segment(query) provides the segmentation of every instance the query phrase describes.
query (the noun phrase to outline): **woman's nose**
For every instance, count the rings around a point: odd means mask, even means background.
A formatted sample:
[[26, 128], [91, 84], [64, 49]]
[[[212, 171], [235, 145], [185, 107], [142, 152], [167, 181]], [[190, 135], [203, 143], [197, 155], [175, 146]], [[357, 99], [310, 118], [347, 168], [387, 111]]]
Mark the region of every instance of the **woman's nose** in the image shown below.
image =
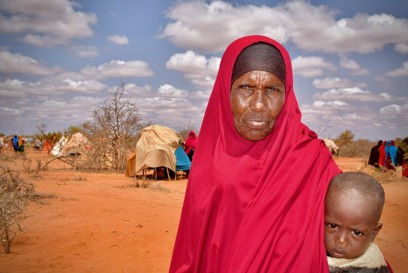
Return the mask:
[[266, 103], [265, 99], [265, 95], [263, 91], [261, 90], [255, 90], [254, 95], [253, 102], [253, 106], [254, 110], [259, 111], [263, 111], [265, 107]]

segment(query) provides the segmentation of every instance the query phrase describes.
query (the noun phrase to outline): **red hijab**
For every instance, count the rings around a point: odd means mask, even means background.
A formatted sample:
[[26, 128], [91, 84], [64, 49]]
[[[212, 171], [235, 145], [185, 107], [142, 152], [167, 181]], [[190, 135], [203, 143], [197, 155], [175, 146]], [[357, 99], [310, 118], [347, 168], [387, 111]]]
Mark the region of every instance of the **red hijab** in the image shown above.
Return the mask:
[[198, 139], [194, 130], [191, 130], [185, 142], [185, 151], [187, 155], [192, 149], [195, 149], [197, 141], [197, 139]]
[[[187, 188], [179, 227], [169, 272], [217, 272], [221, 273], [254, 272], [304, 272], [311, 273], [328, 272], [328, 268], [324, 243], [324, 200], [327, 186], [331, 178], [340, 172], [323, 142], [317, 139], [316, 134], [301, 123], [301, 115], [293, 89], [293, 81], [290, 57], [285, 49], [277, 42], [264, 36], [248, 36], [235, 41], [225, 51], [203, 121]], [[255, 142], [245, 140], [238, 135], [233, 124], [233, 116], [230, 104], [230, 92], [232, 71], [236, 58], [244, 48], [254, 43], [262, 41], [274, 45], [281, 53], [284, 59], [286, 70], [286, 94], [285, 103], [272, 132], [263, 140]]]

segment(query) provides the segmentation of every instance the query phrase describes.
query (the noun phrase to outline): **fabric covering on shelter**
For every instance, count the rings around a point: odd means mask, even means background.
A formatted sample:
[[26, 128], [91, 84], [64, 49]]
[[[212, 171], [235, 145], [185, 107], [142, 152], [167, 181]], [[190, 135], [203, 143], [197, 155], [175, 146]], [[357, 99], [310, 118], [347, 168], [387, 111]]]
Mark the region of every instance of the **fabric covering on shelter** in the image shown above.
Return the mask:
[[84, 149], [89, 149], [89, 140], [82, 134], [78, 132], [78, 133], [73, 134], [66, 144], [62, 147], [62, 154], [65, 155], [74, 154], [78, 154], [82, 153]]
[[176, 149], [182, 141], [182, 138], [175, 132], [171, 129], [167, 127], [159, 125], [152, 125], [142, 129], [140, 138], [137, 143], [136, 148], [135, 173], [137, 173], [145, 169], [150, 168], [165, 167], [175, 172], [176, 170], [176, 157], [174, 153]]

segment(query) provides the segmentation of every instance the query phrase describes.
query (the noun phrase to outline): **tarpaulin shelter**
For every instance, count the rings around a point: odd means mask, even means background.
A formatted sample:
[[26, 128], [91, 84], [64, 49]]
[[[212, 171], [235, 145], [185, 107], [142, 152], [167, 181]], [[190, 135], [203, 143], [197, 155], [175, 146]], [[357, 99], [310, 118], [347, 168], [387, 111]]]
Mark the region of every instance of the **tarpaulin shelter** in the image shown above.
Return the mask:
[[73, 134], [66, 144], [62, 147], [62, 151], [63, 155], [76, 155], [81, 154], [84, 150], [88, 150], [90, 147], [88, 138], [86, 137], [82, 134], [78, 132], [78, 133]]
[[182, 137], [170, 128], [159, 125], [152, 125], [142, 129], [140, 132], [141, 134], [136, 146], [135, 164], [134, 173], [136, 174], [150, 168], [164, 167], [176, 173], [176, 160], [175, 151], [182, 141]]

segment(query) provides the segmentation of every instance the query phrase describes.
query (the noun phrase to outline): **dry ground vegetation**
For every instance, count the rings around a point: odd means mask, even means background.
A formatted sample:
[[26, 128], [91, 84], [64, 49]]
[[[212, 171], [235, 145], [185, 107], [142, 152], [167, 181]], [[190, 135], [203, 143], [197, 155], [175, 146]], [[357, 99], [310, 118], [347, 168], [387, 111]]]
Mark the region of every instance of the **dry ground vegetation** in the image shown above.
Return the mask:
[[[1, 238], [4, 252], [9, 254], [0, 255], [0, 273], [61, 272], [167, 272], [175, 237], [187, 180], [167, 181], [144, 181], [126, 177], [121, 173], [97, 172], [78, 167], [82, 159], [72, 159], [75, 163], [62, 160], [54, 160], [43, 151], [36, 151], [28, 147], [25, 153], [15, 153], [10, 150], [3, 150], [0, 155], [1, 176], [2, 182], [0, 197], [1, 211], [10, 213], [6, 217], [2, 216], [1, 225]], [[391, 263], [395, 272], [407, 272], [408, 264], [408, 232], [406, 228], [408, 221], [408, 202], [406, 198], [408, 191], [408, 181], [397, 172], [381, 172], [366, 164], [368, 155], [364, 157], [349, 158], [340, 157], [335, 159], [343, 171], [363, 171], [376, 177], [384, 186], [387, 200], [383, 216], [384, 227], [377, 240], [386, 257]], [[9, 202], [14, 198], [14, 203]]]

